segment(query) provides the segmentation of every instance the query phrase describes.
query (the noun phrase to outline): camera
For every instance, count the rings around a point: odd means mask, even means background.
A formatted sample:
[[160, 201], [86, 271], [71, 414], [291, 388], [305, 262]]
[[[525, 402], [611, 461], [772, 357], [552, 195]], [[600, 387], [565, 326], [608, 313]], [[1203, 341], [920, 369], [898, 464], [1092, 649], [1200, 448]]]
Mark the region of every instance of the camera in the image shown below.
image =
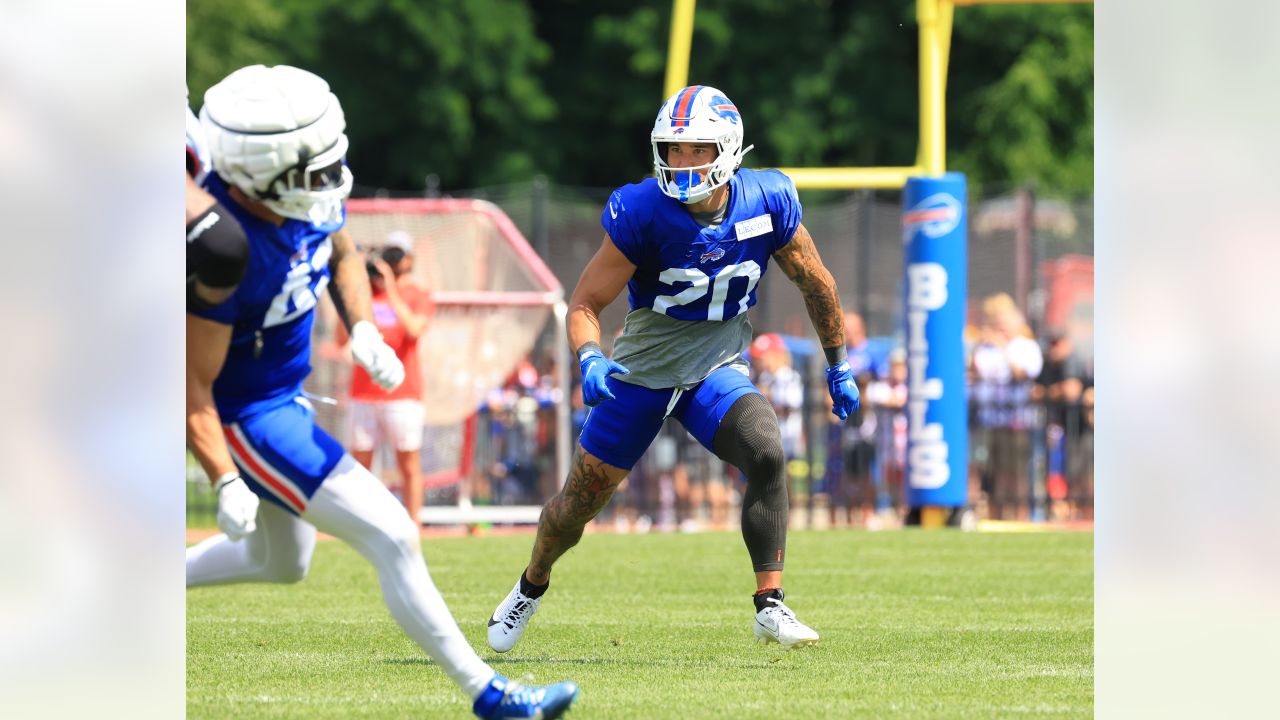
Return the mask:
[[394, 269], [407, 254], [402, 248], [394, 246], [389, 246], [382, 249], [381, 254], [382, 260]]
[[[370, 251], [371, 256], [375, 255], [379, 257], [388, 265], [394, 269], [407, 254], [402, 248], [395, 246], [386, 246], [381, 248]], [[382, 280], [383, 276], [375, 265], [372, 259], [366, 260], [366, 267], [370, 280]]]

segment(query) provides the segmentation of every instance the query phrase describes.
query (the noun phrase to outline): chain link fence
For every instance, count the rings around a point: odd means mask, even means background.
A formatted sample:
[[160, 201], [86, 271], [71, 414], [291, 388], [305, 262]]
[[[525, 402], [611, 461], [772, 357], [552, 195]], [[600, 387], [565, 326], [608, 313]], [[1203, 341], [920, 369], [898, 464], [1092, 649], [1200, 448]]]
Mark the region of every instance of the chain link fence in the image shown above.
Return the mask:
[[[1054, 199], [1026, 188], [1014, 188], [969, 198], [969, 317], [976, 326], [983, 299], [1001, 292], [1013, 298], [1042, 343], [1051, 335], [1070, 331], [1091, 375], [1093, 215], [1092, 199]], [[901, 347], [903, 332], [903, 250], [900, 193], [887, 191], [801, 193], [805, 224], [837, 282], [844, 307], [862, 315], [869, 336], [879, 336], [887, 347]], [[903, 439], [900, 418], [885, 408], [868, 404], [867, 416], [880, 422], [849, 424], [855, 430], [832, 428], [827, 416], [821, 358], [814, 352], [796, 354], [796, 368], [805, 382], [804, 451], [789, 467], [800, 512], [819, 510], [832, 503], [870, 508], [866, 517], [891, 515], [901, 501], [901, 468], [895, 464]], [[477, 503], [541, 503], [564, 480], [553, 476], [549, 460], [557, 432], [547, 398], [538, 396], [537, 385], [513, 379], [495, 391], [479, 411], [470, 496]], [[452, 192], [450, 196], [490, 200], [505, 212], [566, 289], [571, 290], [604, 236], [599, 217], [612, 189], [561, 186], [539, 178], [532, 181]], [[637, 468], [630, 492], [624, 487], [602, 518], [635, 524], [724, 516], [723, 508], [707, 508], [714, 494], [735, 502], [734, 473], [679, 437], [675, 454], [669, 441], [658, 442]], [[1092, 506], [1092, 427], [1087, 442], [1064, 440], [1062, 427], [1040, 421], [1025, 445], [1026, 495], [1044, 517], [1052, 467], [1089, 468], [1088, 497], [1074, 499]], [[750, 319], [756, 332], [775, 332], [794, 339], [814, 338], [801, 294], [780, 271], [765, 275]], [[609, 349], [626, 316], [625, 292], [600, 315], [604, 345]], [[549, 324], [536, 340], [529, 363], [540, 369], [550, 366], [556, 334]], [[438, 192], [408, 193], [356, 187], [356, 197], [438, 197]], [[692, 511], [685, 488], [705, 486], [709, 478], [728, 487], [703, 491], [704, 506]], [[983, 495], [982, 432], [977, 432], [973, 495]], [[576, 432], [586, 414], [574, 392], [569, 394]], [[435, 500], [450, 503], [457, 493], [443, 492]], [[188, 496], [208, 504], [208, 497], [192, 490]]]

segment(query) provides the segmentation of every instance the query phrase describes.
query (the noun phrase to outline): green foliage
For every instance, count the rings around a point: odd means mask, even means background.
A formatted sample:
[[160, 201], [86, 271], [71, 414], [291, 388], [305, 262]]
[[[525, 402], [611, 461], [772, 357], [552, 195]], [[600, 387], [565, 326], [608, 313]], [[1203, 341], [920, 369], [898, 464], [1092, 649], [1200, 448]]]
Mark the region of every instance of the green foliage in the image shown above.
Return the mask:
[[[324, 76], [344, 104], [351, 143], [349, 158], [358, 184], [402, 188], [421, 187], [428, 172], [440, 175], [448, 186], [494, 183], [531, 177], [538, 168], [533, 156], [540, 139], [532, 130], [555, 112], [535, 70], [550, 58], [550, 48], [533, 34], [533, 17], [526, 4], [517, 0], [434, 0], [428, 4], [411, 0], [279, 0], [273, 13], [258, 12], [267, 5], [256, 0], [192, 0], [188, 13], [188, 57], [191, 75], [200, 69], [199, 85], [193, 77], [193, 97], [199, 98], [205, 87], [241, 65], [290, 63]], [[210, 22], [209, 15], [235, 15], [235, 22]], [[234, 41], [223, 37], [224, 32], [239, 35]]]
[[[428, 173], [438, 174], [445, 189], [524, 180], [540, 172], [569, 185], [612, 186], [641, 178], [651, 171], [648, 133], [662, 97], [671, 8], [669, 2], [473, 0], [188, 0], [188, 74], [195, 106], [205, 87], [244, 64], [290, 62], [313, 70], [329, 80], [347, 109], [352, 163], [359, 185], [418, 189]], [[826, 0], [706, 0], [698, 4], [689, 81], [724, 89], [744, 113], [748, 142], [758, 145], [746, 162], [751, 166], [907, 165], [917, 151], [917, 31], [912, 0], [849, 3]], [[973, 187], [1035, 183], [1044, 191], [1075, 194], [1092, 192], [1093, 32], [1092, 5], [960, 7], [955, 17], [948, 91], [949, 167], [968, 173]]]
[[251, 64], [273, 65], [285, 61], [287, 56], [280, 52], [273, 39], [285, 31], [290, 18], [270, 0], [187, 0], [187, 77], [190, 105], [198, 112], [205, 91], [232, 70]]
[[[527, 673], [539, 684], [572, 678], [583, 690], [569, 718], [1004, 718], [1030, 715], [1088, 719], [1093, 713], [1093, 534], [967, 534], [948, 531], [790, 533], [786, 587], [788, 604], [823, 636], [818, 646], [793, 651], [753, 644], [750, 566], [739, 533], [619, 535], [591, 533], [557, 565], [554, 582], [530, 628], [513, 652], [497, 656], [485, 645], [486, 620], [525, 564], [531, 535], [426, 540], [424, 547], [431, 573], [469, 642], [498, 671], [516, 679]], [[239, 585], [194, 589], [187, 593], [187, 718], [469, 718], [469, 703], [433, 662], [399, 630], [382, 603], [375, 573], [354, 551], [335, 541], [320, 541], [309, 577], [298, 585]]]
[[975, 182], [1032, 183], [1063, 194], [1090, 195], [1093, 187], [1093, 18], [1091, 6], [1037, 6], [1031, 14], [1026, 8], [989, 6], [963, 9], [957, 13], [952, 50], [949, 116], [949, 165], [970, 174]]

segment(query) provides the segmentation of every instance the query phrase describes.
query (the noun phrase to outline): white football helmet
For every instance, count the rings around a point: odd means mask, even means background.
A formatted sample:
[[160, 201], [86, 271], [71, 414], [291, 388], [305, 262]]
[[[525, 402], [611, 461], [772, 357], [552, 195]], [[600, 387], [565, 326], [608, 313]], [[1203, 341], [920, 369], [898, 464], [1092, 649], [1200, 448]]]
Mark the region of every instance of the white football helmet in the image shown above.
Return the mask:
[[[663, 193], [686, 204], [695, 204], [709, 197], [716, 188], [728, 182], [741, 164], [742, 159], [754, 146], [743, 148], [743, 121], [735, 105], [718, 88], [696, 85], [682, 89], [664, 103], [657, 117], [651, 136], [656, 177]], [[718, 150], [717, 158], [709, 164], [688, 168], [673, 169], [667, 164], [666, 145], [674, 142], [714, 144]]]
[[297, 67], [252, 65], [235, 71], [207, 91], [200, 116], [209, 144], [215, 172], [225, 181], [283, 216], [323, 226], [341, 222], [343, 201], [349, 196], [354, 179], [344, 160], [348, 147], [342, 107], [324, 79]]

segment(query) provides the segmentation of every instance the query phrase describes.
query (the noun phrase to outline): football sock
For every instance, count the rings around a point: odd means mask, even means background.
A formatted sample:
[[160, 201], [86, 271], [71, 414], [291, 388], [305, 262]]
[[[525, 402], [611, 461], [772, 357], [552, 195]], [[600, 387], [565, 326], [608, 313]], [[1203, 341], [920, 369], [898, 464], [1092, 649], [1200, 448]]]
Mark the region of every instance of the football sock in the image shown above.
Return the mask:
[[755, 572], [783, 569], [789, 506], [785, 477], [785, 466], [777, 417], [769, 403], [762, 395], [751, 393], [736, 400], [722, 420], [716, 432], [713, 445], [717, 456], [739, 468], [747, 476], [747, 489], [742, 502], [741, 529]]
[[757, 613], [769, 607], [768, 598], [775, 598], [781, 602], [785, 596], [782, 588], [768, 588], [757, 592], [753, 596], [753, 600], [755, 607]]
[[419, 529], [402, 506], [377, 478], [347, 455], [340, 462], [313, 497], [303, 517], [321, 530], [343, 540], [374, 565], [388, 609], [399, 625], [454, 681], [469, 697], [474, 698], [484, 690], [496, 673], [477, 655], [461, 632], [430, 576], [422, 556]]
[[536, 585], [530, 582], [526, 577], [523, 571], [520, 576], [520, 592], [531, 599], [536, 599], [541, 597], [549, 587], [549, 583], [541, 585]]

